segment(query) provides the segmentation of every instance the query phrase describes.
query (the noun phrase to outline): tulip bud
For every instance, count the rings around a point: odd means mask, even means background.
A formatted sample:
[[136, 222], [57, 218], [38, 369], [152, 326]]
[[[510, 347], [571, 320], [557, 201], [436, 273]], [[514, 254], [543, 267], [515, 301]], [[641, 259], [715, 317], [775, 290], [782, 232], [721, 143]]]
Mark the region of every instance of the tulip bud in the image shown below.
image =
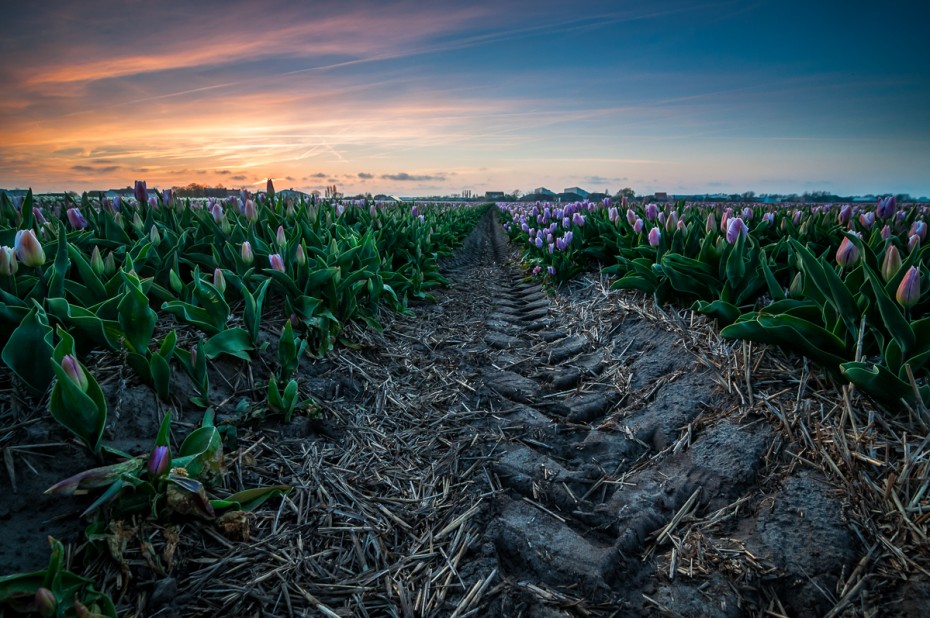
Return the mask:
[[889, 245], [886, 251], [881, 268], [881, 273], [883, 278], [887, 283], [898, 271], [902, 265], [902, 260], [898, 249], [893, 245]]
[[928, 227], [925, 221], [919, 220], [913, 223], [909, 231], [909, 236], [913, 235], [917, 235], [922, 242], [926, 241], [928, 232]]
[[156, 246], [160, 244], [161, 240], [160, 234], [157, 227], [153, 225], [150, 231], [150, 239], [152, 244]]
[[836, 260], [839, 265], [845, 268], [853, 265], [859, 260], [859, 249], [852, 243], [848, 237], [844, 237], [836, 253]]
[[149, 474], [153, 478], [158, 478], [162, 476], [168, 471], [171, 461], [170, 452], [167, 445], [157, 445], [153, 450], [150, 458], [147, 464], [146, 468]]
[[792, 298], [798, 299], [802, 297], [803, 293], [803, 280], [801, 272], [798, 272], [792, 280], [789, 286], [789, 296]]
[[64, 356], [61, 362], [61, 367], [74, 384], [78, 386], [82, 392], [86, 392], [89, 385], [87, 377], [79, 362], [73, 355], [68, 354]]
[[626, 218], [629, 224], [632, 226], [638, 218], [632, 209], [627, 209], [626, 214]]
[[646, 220], [651, 221], [656, 219], [658, 215], [658, 206], [654, 203], [648, 203], [645, 208], [645, 214]]
[[81, 212], [79, 208], [75, 207], [67, 209], [67, 217], [69, 222], [74, 229], [79, 230], [86, 228], [88, 224], [86, 219]]
[[707, 216], [705, 227], [705, 232], [708, 233], [717, 229], [716, 219], [713, 212], [709, 212]]
[[648, 242], [650, 246], [656, 247], [660, 244], [661, 238], [661, 233], [658, 227], [653, 227], [648, 234]]
[[890, 239], [892, 235], [892, 231], [890, 227], [886, 224], [887, 225], [884, 225], [881, 231], [881, 238], [884, 240]]
[[727, 220], [726, 242], [730, 244], [734, 244], [740, 236], [745, 236], [748, 229], [743, 220], [739, 217], [734, 217]]
[[286, 238], [284, 229], [282, 225], [277, 228], [276, 237], [276, 242], [278, 245], [283, 247], [286, 243]]
[[619, 213], [616, 207], [610, 207], [608, 211], [608, 218], [612, 223], [616, 224], [619, 219]]
[[133, 216], [131, 223], [131, 225], [136, 232], [141, 234], [143, 229], [143, 222], [137, 211]]
[[376, 211], [376, 207], [373, 203], [370, 207], [369, 212], [371, 218], [374, 218], [376, 215], [377, 209]]
[[887, 197], [878, 199], [878, 203], [876, 207], [876, 213], [878, 217], [885, 218], [894, 216], [896, 209], [896, 202], [894, 196], [889, 196]]
[[45, 263], [46, 258], [41, 244], [35, 235], [35, 231], [31, 230], [20, 230], [16, 235], [14, 245], [14, 251], [19, 259], [25, 266], [34, 267], [38, 267]]
[[643, 231], [644, 223], [642, 219], [637, 217], [635, 221], [632, 226], [633, 232], [639, 234]]
[[103, 276], [104, 272], [104, 264], [102, 256], [100, 252], [99, 247], [95, 246], [92, 252], [90, 259], [90, 265], [92, 269], [97, 276]]
[[258, 217], [257, 209], [255, 204], [253, 200], [247, 199], [243, 207], [243, 213], [246, 218], [251, 221], [255, 221]]
[[104, 274], [106, 277], [110, 277], [116, 273], [116, 269], [115, 258], [113, 252], [111, 251], [104, 260]]
[[862, 226], [867, 230], [871, 229], [872, 225], [874, 224], [875, 218], [875, 212], [867, 212], [859, 215], [859, 221]]
[[143, 179], [142, 181], [136, 180], [134, 187], [134, 195], [137, 201], [140, 206], [147, 203], [147, 188], [146, 183]]
[[17, 272], [18, 268], [18, 261], [14, 249], [10, 247], [2, 246], [4, 247], [0, 247], [0, 275], [11, 276]]
[[849, 223], [852, 215], [852, 206], [849, 204], [845, 204], [841, 206], [840, 211], [838, 217], [839, 222], [844, 225]]
[[908, 242], [908, 252], [909, 254], [920, 247], [921, 241], [920, 237], [916, 234], [914, 234], [909, 237]]
[[37, 207], [33, 207], [32, 211], [34, 217], [36, 221], [39, 225], [44, 225], [47, 221], [40, 209]]
[[220, 268], [215, 268], [213, 276], [213, 284], [221, 293], [225, 292], [227, 286], [225, 278], [223, 272]]
[[249, 241], [243, 241], [241, 248], [241, 258], [244, 263], [248, 265], [252, 264], [254, 260], [254, 255]]
[[281, 272], [285, 272], [285, 267], [282, 258], [280, 254], [270, 254], [269, 259], [270, 267], [274, 270]]
[[48, 618], [55, 615], [58, 607], [58, 602], [56, 596], [50, 589], [43, 587], [39, 587], [36, 592], [35, 597], [35, 607], [40, 616], [44, 618]]
[[169, 272], [169, 284], [172, 289], [176, 294], [180, 294], [184, 287], [183, 282], [173, 268]]
[[903, 308], [909, 308], [913, 306], [918, 302], [920, 295], [920, 272], [916, 267], [911, 266], [901, 281], [896, 293], [896, 300]]

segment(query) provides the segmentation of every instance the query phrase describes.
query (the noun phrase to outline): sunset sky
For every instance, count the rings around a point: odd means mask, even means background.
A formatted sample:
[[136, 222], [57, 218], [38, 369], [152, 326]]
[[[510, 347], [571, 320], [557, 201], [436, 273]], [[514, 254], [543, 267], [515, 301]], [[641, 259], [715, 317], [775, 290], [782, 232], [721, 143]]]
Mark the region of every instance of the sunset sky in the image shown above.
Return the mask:
[[2, 5], [0, 47], [0, 187], [51, 191], [120, 188], [140, 178], [157, 187], [196, 183], [234, 187], [262, 186], [269, 176], [278, 188], [310, 190], [336, 183], [341, 191], [421, 195], [580, 186], [594, 192], [632, 187], [639, 193], [768, 192], [907, 193], [930, 196], [930, 38], [926, 33], [927, 15], [919, 2], [696, 1], [528, 2], [287, 2], [49, 0]]

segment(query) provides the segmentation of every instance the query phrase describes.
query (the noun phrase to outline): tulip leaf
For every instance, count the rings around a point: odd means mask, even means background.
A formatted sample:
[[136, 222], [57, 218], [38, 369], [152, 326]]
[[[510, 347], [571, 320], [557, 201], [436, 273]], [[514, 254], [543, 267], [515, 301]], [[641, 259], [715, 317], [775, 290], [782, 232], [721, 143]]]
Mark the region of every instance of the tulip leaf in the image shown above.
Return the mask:
[[71, 260], [77, 268], [80, 277], [91, 298], [90, 302], [85, 302], [84, 305], [90, 305], [107, 299], [108, 295], [104, 286], [100, 279], [78, 248], [72, 245], [68, 245], [68, 253]]
[[896, 340], [903, 354], [907, 355], [914, 347], [916, 340], [914, 333], [908, 321], [904, 316], [896, 302], [887, 295], [884, 287], [878, 277], [869, 267], [865, 266], [866, 277], [870, 281], [878, 309], [887, 332]]
[[699, 300], [692, 305], [692, 309], [700, 313], [711, 317], [717, 320], [720, 326], [726, 326], [735, 322], [740, 316], [740, 311], [738, 307], [728, 302], [721, 300], [717, 300], [709, 302]]
[[125, 341], [130, 351], [146, 355], [154, 331], [157, 318], [156, 312], [149, 306], [147, 297], [142, 288], [141, 282], [135, 274], [121, 270], [120, 274], [125, 284], [125, 291], [117, 307], [118, 321], [125, 335]]
[[49, 324], [45, 310], [33, 300], [34, 306], [26, 315], [11, 335], [0, 356], [6, 365], [36, 394], [43, 394], [51, 382], [54, 375], [52, 365], [48, 360], [54, 349], [52, 345], [53, 332]]
[[215, 510], [228, 509], [239, 510], [249, 512], [254, 511], [269, 499], [280, 496], [284, 496], [290, 493], [293, 488], [285, 485], [255, 488], [240, 491], [223, 499], [215, 499], [210, 501]]
[[[893, 406], [898, 405], [902, 398], [911, 405], [917, 404], [917, 395], [909, 382], [903, 381], [883, 366], [864, 362], [849, 362], [841, 365], [842, 374], [859, 388], [877, 400]], [[930, 404], [930, 386], [924, 385], [917, 389], [924, 404]]]
[[160, 354], [156, 353], [151, 355], [149, 359], [149, 369], [152, 383], [160, 400], [164, 402], [168, 402], [170, 397], [170, 388], [171, 368], [167, 359]]
[[825, 329], [805, 320], [787, 314], [773, 315], [762, 313], [753, 319], [737, 322], [721, 330], [721, 337], [733, 339], [744, 339], [757, 342], [775, 344], [787, 349], [802, 353], [829, 370], [837, 370], [839, 364], [844, 361], [845, 347], [842, 341]]
[[251, 336], [247, 330], [240, 328], [232, 328], [223, 331], [209, 338], [204, 346], [204, 350], [207, 356], [210, 360], [214, 360], [222, 354], [226, 354], [247, 361], [251, 360], [248, 352], [254, 349], [251, 342]]

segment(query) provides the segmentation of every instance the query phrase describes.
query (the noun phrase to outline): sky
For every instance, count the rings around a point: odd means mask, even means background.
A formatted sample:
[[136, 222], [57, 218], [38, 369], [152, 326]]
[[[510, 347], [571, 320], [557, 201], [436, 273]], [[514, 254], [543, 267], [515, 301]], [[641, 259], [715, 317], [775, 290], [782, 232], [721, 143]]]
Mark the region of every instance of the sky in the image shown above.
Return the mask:
[[675, 0], [431, 2], [140, 0], [43, 1], [2, 4], [0, 47], [0, 187], [51, 191], [119, 188], [144, 179], [151, 188], [196, 184], [262, 188], [270, 176], [278, 189], [318, 190], [333, 184], [346, 194], [441, 195], [581, 186], [586, 190], [686, 193], [902, 193], [930, 197], [930, 40], [925, 31], [929, 10], [912, 1], [707, 1]]

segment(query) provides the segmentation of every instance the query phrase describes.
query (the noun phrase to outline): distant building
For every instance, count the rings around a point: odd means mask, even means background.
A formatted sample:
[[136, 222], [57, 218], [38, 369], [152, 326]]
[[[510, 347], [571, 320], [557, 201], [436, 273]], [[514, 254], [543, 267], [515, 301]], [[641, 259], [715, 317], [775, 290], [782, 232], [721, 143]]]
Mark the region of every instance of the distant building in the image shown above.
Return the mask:
[[540, 187], [533, 189], [530, 193], [531, 195], [535, 195], [549, 197], [555, 197], [556, 193], [544, 187]]
[[656, 192], [654, 195], [654, 199], [657, 201], [668, 201], [669, 198], [667, 192]]
[[583, 198], [587, 198], [590, 193], [578, 187], [570, 187], [563, 190], [563, 194], [575, 194]]
[[307, 193], [291, 189], [288, 189], [277, 191], [275, 195], [285, 198], [293, 198], [299, 200], [311, 200], [311, 195]]
[[585, 200], [588, 193], [584, 191], [584, 195], [579, 194], [572, 191], [566, 191], [556, 195], [555, 200], [562, 203], [579, 202]]
[[504, 199], [505, 195], [504, 191], [487, 191], [485, 194], [485, 200], [500, 200]]

